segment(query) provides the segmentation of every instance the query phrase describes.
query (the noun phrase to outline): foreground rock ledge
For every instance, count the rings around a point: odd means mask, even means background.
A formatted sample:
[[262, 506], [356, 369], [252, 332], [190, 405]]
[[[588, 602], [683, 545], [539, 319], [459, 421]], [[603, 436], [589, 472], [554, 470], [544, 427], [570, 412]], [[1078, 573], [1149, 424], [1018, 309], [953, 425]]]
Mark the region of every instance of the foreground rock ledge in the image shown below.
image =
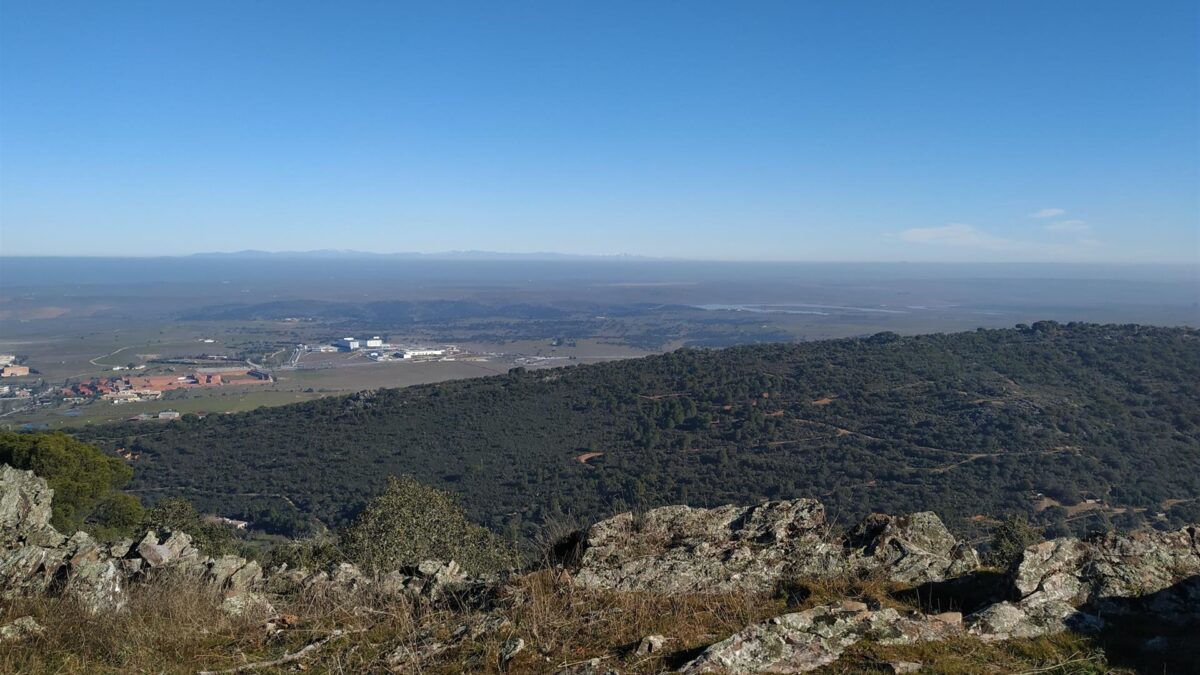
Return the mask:
[[[900, 645], [968, 634], [987, 640], [1032, 637], [1065, 630], [1101, 630], [1107, 622], [1132, 618], [1175, 627], [1181, 635], [1200, 634], [1200, 527], [1190, 526], [1174, 532], [1140, 531], [1084, 539], [1060, 538], [1028, 547], [1005, 576], [997, 598], [966, 618], [956, 613], [929, 615], [847, 601], [788, 614], [743, 629], [710, 647], [683, 668], [688, 673], [806, 672], [837, 660], [846, 648], [861, 640]], [[800, 499], [706, 509], [675, 506], [652, 510], [640, 516], [627, 513], [599, 522], [581, 534], [572, 579], [582, 587], [626, 591], [706, 593], [773, 590], [780, 581], [869, 572], [912, 586], [945, 580], [968, 581], [980, 563], [975, 551], [952, 536], [935, 514], [872, 515], [842, 536], [832, 536], [820, 502]], [[35, 474], [0, 465], [0, 597], [48, 594], [72, 596], [96, 613], [122, 610], [130, 584], [148, 582], [163, 574], [178, 574], [210, 589], [229, 613], [269, 612], [271, 595], [299, 592], [337, 594], [368, 587], [381, 598], [395, 593], [434, 602], [450, 594], [459, 599], [487, 596], [504, 585], [504, 578], [470, 579], [452, 562], [433, 561], [379, 575], [367, 575], [348, 563], [327, 572], [280, 567], [266, 573], [257, 563], [235, 556], [208, 557], [193, 547], [187, 534], [148, 532], [139, 539], [102, 545], [82, 531], [66, 537], [50, 526], [53, 491]], [[13, 622], [3, 638], [16, 640], [36, 633], [36, 626]], [[479, 633], [494, 629], [504, 615], [477, 611]]]

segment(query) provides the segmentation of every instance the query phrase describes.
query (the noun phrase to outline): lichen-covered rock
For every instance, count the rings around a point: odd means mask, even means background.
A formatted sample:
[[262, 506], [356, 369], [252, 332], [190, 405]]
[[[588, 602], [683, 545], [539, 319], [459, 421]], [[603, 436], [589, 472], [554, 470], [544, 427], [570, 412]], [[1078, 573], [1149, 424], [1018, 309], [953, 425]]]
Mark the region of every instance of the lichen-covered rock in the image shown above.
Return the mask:
[[117, 562], [109, 555], [107, 547], [101, 545], [84, 532], [77, 532], [67, 543], [65, 591], [80, 600], [82, 604], [92, 612], [117, 611], [126, 605], [124, 576]]
[[1004, 601], [988, 606], [968, 617], [968, 632], [987, 641], [1007, 640], [1017, 638], [1030, 638], [1064, 631], [1070, 629], [1086, 633], [1094, 633], [1104, 628], [1104, 621], [1100, 617], [1081, 611], [1064, 601], [1054, 600], [1032, 605]]
[[952, 535], [937, 515], [931, 512], [919, 512], [903, 516], [872, 514], [857, 525], [847, 536], [847, 546], [857, 550], [854, 556], [859, 562], [860, 567], [882, 569], [889, 579], [902, 583], [919, 584], [938, 581], [968, 573], [979, 567], [979, 559], [975, 550]]
[[234, 617], [253, 616], [264, 617], [275, 613], [275, 609], [265, 595], [254, 592], [245, 592], [224, 598], [220, 606], [221, 610]]
[[53, 490], [39, 477], [32, 472], [15, 469], [5, 464], [0, 466], [0, 544], [7, 547], [22, 543], [50, 547], [59, 545], [64, 538], [51, 527]]
[[1146, 596], [1164, 590], [1188, 578], [1200, 575], [1200, 527], [1193, 526], [1170, 532], [1147, 530], [1124, 533], [1109, 533], [1087, 542], [1088, 552], [1087, 559], [1080, 574], [1089, 588], [1089, 600], [1096, 601], [1109, 598], [1124, 598]]
[[1067, 630], [1095, 631], [1104, 625], [1100, 617], [1141, 612], [1151, 613], [1159, 620], [1182, 622], [1200, 621], [1200, 563], [1200, 538], [1194, 526], [1173, 532], [1143, 531], [1107, 534], [1092, 539], [1060, 538], [1027, 547], [1010, 573], [1012, 601], [986, 607], [968, 618], [970, 632], [986, 639], [1006, 639], [1012, 637], [1029, 637]]
[[597, 523], [585, 532], [575, 582], [586, 587], [667, 592], [769, 591], [786, 579], [800, 577], [817, 578], [833, 576], [849, 571], [878, 570], [894, 581], [915, 584], [941, 580], [976, 569], [979, 563], [975, 550], [954, 538], [935, 514], [926, 512], [897, 517], [875, 514], [856, 527], [843, 539], [830, 536], [823, 505], [813, 499], [766, 502], [752, 507], [725, 506], [708, 510], [674, 505], [652, 510], [639, 517], [628, 512]]
[[667, 592], [720, 592], [738, 590], [769, 591], [783, 578], [802, 574], [831, 573], [845, 564], [840, 544], [823, 541], [826, 523], [823, 505], [812, 499], [766, 502], [752, 507], [727, 506], [711, 509], [670, 506], [651, 510], [638, 517], [628, 512], [597, 523], [585, 532], [582, 557], [573, 581], [586, 587]]
[[0, 626], [0, 642], [14, 642], [26, 639], [40, 634], [44, 632], [44, 628], [36, 620], [29, 616], [20, 617]]
[[682, 673], [799, 673], [811, 671], [836, 661], [846, 648], [861, 640], [867, 639], [884, 644], [907, 644], [924, 641], [944, 639], [961, 633], [961, 627], [922, 615], [903, 615], [891, 608], [873, 611], [851, 604], [822, 606], [781, 616], [747, 628], [705, 650], [699, 657], [684, 666]]

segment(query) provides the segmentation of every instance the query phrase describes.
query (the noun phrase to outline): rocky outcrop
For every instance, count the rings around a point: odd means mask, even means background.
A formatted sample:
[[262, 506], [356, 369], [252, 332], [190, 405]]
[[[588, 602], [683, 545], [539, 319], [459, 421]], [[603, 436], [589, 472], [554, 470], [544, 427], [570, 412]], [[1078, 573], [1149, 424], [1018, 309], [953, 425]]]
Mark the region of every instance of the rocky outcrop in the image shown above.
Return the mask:
[[826, 523], [823, 505], [814, 500], [770, 502], [752, 507], [727, 506], [711, 509], [672, 506], [655, 509], [638, 516], [628, 512], [597, 523], [586, 531], [579, 568], [574, 577], [576, 583], [586, 587], [667, 592], [719, 592], [737, 590], [768, 590], [786, 576], [838, 568], [845, 562], [839, 545], [824, 541]]
[[0, 545], [11, 547], [25, 543], [43, 546], [55, 546], [61, 544], [64, 538], [51, 526], [53, 490], [48, 487], [45, 482], [30, 471], [17, 470], [7, 465], [0, 465]]
[[437, 602], [452, 598], [464, 605], [482, 605], [498, 586], [498, 579], [468, 577], [455, 561], [426, 560], [415, 566], [404, 567], [379, 575], [366, 575], [354, 564], [341, 563], [330, 571], [313, 571], [303, 568], [288, 568], [285, 564], [273, 570], [267, 580], [267, 588], [274, 593], [303, 593], [321, 596], [344, 596], [354, 592], [366, 591], [382, 597], [404, 596], [413, 600]]
[[[820, 502], [802, 499], [707, 509], [673, 506], [636, 515], [627, 513], [597, 523], [578, 536], [579, 550], [569, 569], [556, 569], [557, 579], [584, 587], [620, 591], [672, 593], [766, 592], [787, 581], [869, 573], [893, 581], [920, 596], [923, 587], [957, 588], [957, 599], [971, 598], [972, 615], [919, 613], [849, 601], [818, 606], [744, 628], [700, 652], [668, 654], [687, 673], [806, 672], [836, 661], [850, 645], [862, 640], [893, 646], [970, 634], [986, 640], [1034, 637], [1066, 629], [1092, 632], [1126, 620], [1155, 622], [1146, 648], [1163, 650], [1200, 632], [1200, 529], [1194, 526], [1173, 532], [1112, 533], [1089, 539], [1061, 538], [1028, 547], [1007, 572], [981, 571], [975, 550], [953, 537], [935, 514], [924, 512], [903, 516], [871, 515], [844, 534], [833, 535]], [[103, 544], [82, 531], [66, 538], [50, 525], [53, 491], [34, 474], [0, 466], [0, 597], [45, 594], [72, 597], [94, 612], [119, 611], [127, 604], [130, 586], [166, 577], [188, 580], [208, 590], [229, 615], [274, 614], [269, 601], [278, 594], [321, 596], [349, 606], [384, 604], [400, 598], [464, 613], [468, 620], [450, 634], [429, 630], [389, 651], [385, 667], [393, 672], [414, 672], [486, 635], [506, 640], [494, 656], [501, 669], [541, 655], [535, 635], [515, 636], [502, 608], [531, 602], [532, 591], [503, 577], [470, 578], [453, 562], [427, 561], [381, 574], [367, 574], [351, 563], [316, 571], [279, 566], [266, 573], [258, 563], [233, 555], [211, 557], [198, 550], [185, 532], [147, 532], [137, 539]], [[620, 650], [639, 659], [665, 658], [672, 648], [666, 635], [650, 635]], [[1, 640], [37, 639], [33, 626], [21, 618], [0, 627]], [[607, 673], [610, 662], [596, 659], [556, 665], [561, 673]], [[922, 665], [900, 660], [878, 667], [909, 673]], [[282, 614], [267, 625], [276, 627], [296, 623]], [[963, 590], [984, 579], [976, 595]]]
[[43, 480], [29, 471], [21, 471], [0, 465], [0, 596], [7, 598], [39, 594], [72, 596], [92, 612], [118, 611], [126, 605], [128, 584], [154, 575], [171, 574], [189, 576], [220, 594], [231, 612], [240, 613], [251, 607], [266, 608], [265, 599], [253, 595], [263, 579], [262, 571], [258, 564], [236, 556], [208, 557], [193, 547], [189, 536], [181, 532], [166, 533], [163, 537], [150, 530], [135, 546], [131, 540], [104, 545], [82, 531], [65, 538], [50, 525], [53, 492]]
[[750, 507], [725, 506], [712, 509], [673, 506], [654, 509], [638, 516], [628, 512], [600, 522], [585, 531], [575, 581], [585, 587], [666, 592], [770, 591], [783, 581], [799, 577], [817, 578], [837, 575], [849, 570], [862, 571], [878, 570], [894, 581], [914, 584], [937, 581], [973, 570], [980, 564], [974, 549], [955, 540], [935, 514], [927, 512], [898, 517], [877, 514], [869, 517], [843, 537], [832, 537], [822, 503], [809, 499], [768, 502]]
[[962, 629], [958, 617], [932, 616], [917, 614], [903, 614], [892, 608], [872, 610], [860, 602], [845, 602], [838, 605], [827, 605], [777, 617], [745, 629], [709, 647], [697, 658], [684, 666], [681, 673], [801, 673], [811, 671], [836, 661], [846, 648], [861, 640], [868, 639], [883, 644], [908, 644], [924, 641], [945, 639], [960, 634]]
[[978, 568], [980, 563], [977, 552], [969, 545], [958, 541], [948, 530], [937, 515], [931, 512], [920, 512], [902, 516], [892, 516], [884, 514], [871, 514], [852, 529], [846, 537], [847, 548], [851, 549], [849, 557], [859, 569], [882, 569], [892, 581], [911, 584], [929, 583], [963, 575]]
[[986, 639], [1029, 637], [1065, 630], [1098, 631], [1104, 626], [1104, 619], [1135, 613], [1153, 615], [1157, 620], [1178, 623], [1200, 622], [1200, 531], [1194, 526], [1173, 532], [1143, 531], [1107, 534], [1093, 539], [1060, 538], [1027, 547], [1009, 574], [1009, 595], [1014, 599], [989, 606], [969, 616], [970, 632]]

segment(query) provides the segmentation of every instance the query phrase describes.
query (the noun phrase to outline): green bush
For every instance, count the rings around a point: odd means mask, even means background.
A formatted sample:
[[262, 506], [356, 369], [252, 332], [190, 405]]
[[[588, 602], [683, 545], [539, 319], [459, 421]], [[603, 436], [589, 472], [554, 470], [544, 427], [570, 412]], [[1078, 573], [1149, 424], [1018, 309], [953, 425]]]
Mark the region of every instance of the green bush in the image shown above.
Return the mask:
[[371, 501], [343, 536], [343, 548], [350, 559], [368, 570], [382, 572], [432, 559], [457, 561], [467, 573], [477, 574], [515, 567], [520, 560], [514, 548], [490, 531], [469, 521], [461, 504], [455, 496], [424, 485], [406, 476], [401, 478], [392, 477], [383, 493]]
[[1008, 515], [992, 531], [992, 538], [985, 560], [988, 564], [996, 567], [1007, 568], [1016, 562], [1025, 548], [1044, 540], [1042, 534], [1021, 515]]
[[136, 497], [118, 491], [132, 478], [133, 469], [120, 460], [104, 454], [95, 447], [62, 433], [30, 433], [0, 432], [0, 462], [24, 470], [30, 470], [44, 479], [54, 491], [52, 525], [67, 535], [81, 528], [103, 539], [132, 534], [141, 520], [142, 508]]

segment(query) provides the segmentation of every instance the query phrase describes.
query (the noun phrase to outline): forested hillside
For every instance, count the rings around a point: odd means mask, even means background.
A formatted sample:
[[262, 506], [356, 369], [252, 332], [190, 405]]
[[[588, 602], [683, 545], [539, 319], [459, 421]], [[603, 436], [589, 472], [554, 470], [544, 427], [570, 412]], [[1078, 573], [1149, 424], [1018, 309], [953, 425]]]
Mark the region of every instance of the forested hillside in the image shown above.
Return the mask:
[[1104, 526], [1200, 519], [1200, 337], [1197, 330], [1041, 322], [1030, 327], [911, 337], [882, 334], [863, 339], [685, 351], [636, 360], [364, 393], [245, 413], [184, 419], [164, 425], [130, 424], [87, 429], [79, 435], [105, 447], [133, 452], [134, 487], [143, 498], [179, 494], [206, 509], [290, 534], [303, 534], [317, 519], [328, 525], [341, 525], [396, 473], [460, 494], [473, 518], [511, 536], [528, 536], [545, 522], [595, 519], [621, 510], [676, 503], [706, 505], [800, 496], [817, 496], [843, 521], [875, 511], [935, 510], [965, 532], [1002, 513], [1025, 512], [1051, 532]]

